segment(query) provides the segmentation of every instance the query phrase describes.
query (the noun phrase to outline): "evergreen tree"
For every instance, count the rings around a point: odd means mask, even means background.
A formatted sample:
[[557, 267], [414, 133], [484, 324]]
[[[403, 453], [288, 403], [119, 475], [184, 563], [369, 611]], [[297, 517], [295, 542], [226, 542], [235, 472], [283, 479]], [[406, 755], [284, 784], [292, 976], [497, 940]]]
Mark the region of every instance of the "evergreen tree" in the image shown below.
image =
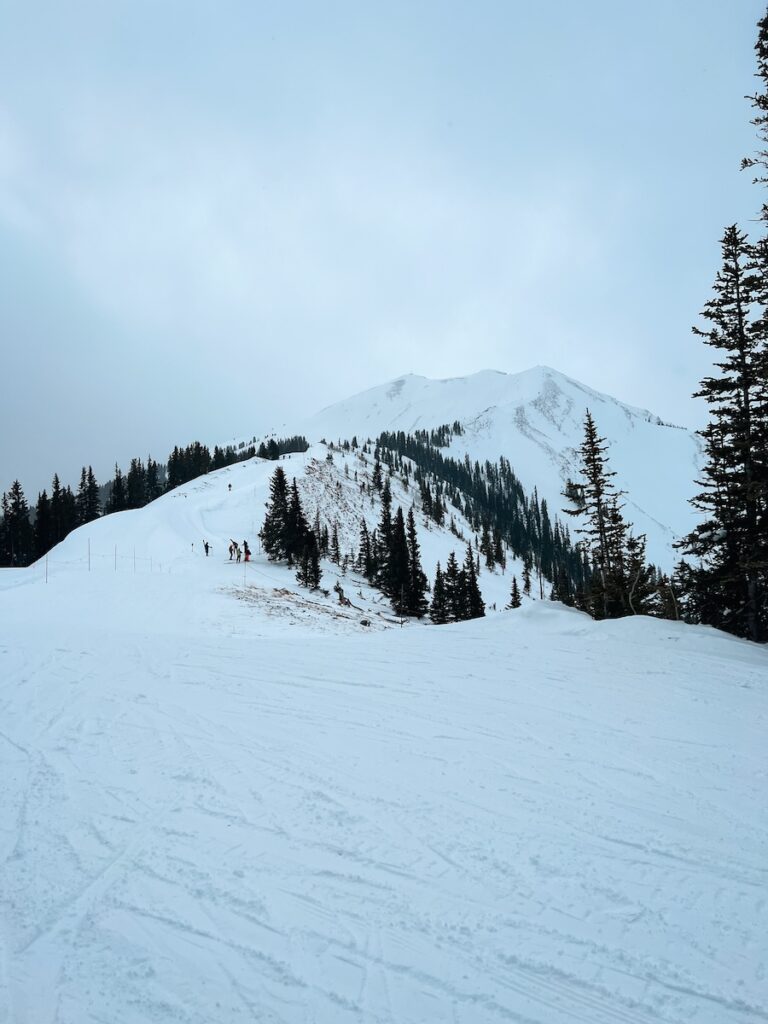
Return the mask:
[[393, 594], [391, 586], [389, 561], [392, 544], [392, 519], [391, 506], [392, 500], [390, 484], [388, 479], [381, 490], [381, 514], [379, 523], [376, 533], [376, 546], [375, 553], [377, 568], [377, 574], [376, 583], [385, 595], [391, 598]]
[[613, 472], [608, 468], [607, 443], [599, 436], [591, 412], [586, 411], [584, 440], [579, 450], [583, 483], [579, 485], [569, 481], [564, 493], [575, 507], [565, 510], [568, 514], [584, 517], [585, 525], [576, 531], [585, 537], [594, 571], [591, 581], [587, 604], [592, 615], [597, 618], [612, 618], [629, 613], [624, 565], [624, 550], [627, 533], [627, 525], [622, 516], [617, 493], [612, 483]]
[[6, 566], [21, 567], [30, 564], [34, 556], [34, 535], [29, 515], [29, 507], [20, 482], [15, 479], [8, 493], [2, 495], [2, 529], [0, 533], [0, 563]]
[[410, 586], [409, 553], [402, 508], [398, 506], [393, 522], [391, 537], [387, 560], [387, 593], [391, 600], [395, 612], [400, 616], [409, 614], [408, 605], [408, 598]]
[[134, 457], [131, 461], [128, 473], [126, 479], [126, 485], [125, 489], [126, 497], [126, 504], [129, 509], [135, 509], [143, 507], [146, 502], [146, 470], [141, 460]]
[[471, 548], [468, 544], [466, 556], [462, 572], [463, 581], [462, 592], [463, 618], [472, 619], [485, 616], [485, 607], [477, 580], [474, 557]]
[[362, 573], [369, 582], [373, 582], [375, 578], [375, 565], [373, 557], [372, 545], [370, 535], [364, 518], [361, 523], [357, 569]]
[[99, 517], [101, 513], [98, 484], [91, 466], [88, 466], [87, 471], [83, 466], [76, 501], [78, 526], [88, 523]]
[[127, 508], [125, 481], [119, 466], [115, 463], [115, 473], [109, 497], [105, 507], [105, 512], [109, 514], [121, 511]]
[[414, 514], [412, 506], [408, 512], [406, 528], [408, 553], [408, 573], [407, 606], [408, 614], [419, 618], [423, 617], [427, 610], [429, 605], [426, 595], [427, 589], [427, 579], [421, 565], [420, 548], [418, 541]]
[[46, 554], [53, 545], [52, 538], [53, 534], [51, 510], [51, 504], [45, 489], [39, 494], [36, 506], [34, 529], [34, 539], [35, 557], [39, 558]]
[[270, 560], [275, 561], [287, 558], [288, 554], [288, 490], [286, 477], [283, 468], [279, 465], [275, 471], [270, 482], [270, 499], [267, 505], [267, 510], [260, 535], [265, 552]]
[[443, 578], [443, 585], [445, 593], [445, 604], [447, 616], [447, 621], [453, 622], [460, 621], [465, 617], [464, 596], [464, 581], [460, 572], [455, 554], [452, 550], [446, 563], [446, 568]]
[[506, 557], [503, 549], [501, 533], [497, 526], [496, 528], [495, 526], [493, 534], [493, 555], [495, 563], [501, 566], [502, 570], [505, 570], [506, 566]]
[[524, 566], [522, 574], [523, 586], [523, 595], [530, 597], [531, 593], [531, 564], [529, 560], [525, 560]]
[[152, 502], [162, 494], [162, 487], [160, 479], [160, 469], [157, 462], [148, 455], [146, 466], [146, 503]]
[[481, 540], [479, 547], [480, 552], [485, 558], [487, 568], [492, 571], [495, 566], [495, 561], [493, 544], [489, 530], [488, 523], [483, 523]]
[[722, 267], [716, 278], [713, 298], [706, 304], [702, 315], [711, 326], [693, 330], [718, 352], [717, 374], [704, 379], [694, 397], [704, 398], [710, 407], [710, 421], [703, 432], [706, 460], [700, 484], [702, 489], [691, 502], [704, 517], [682, 542], [683, 551], [699, 560], [698, 568], [687, 575], [687, 583], [698, 591], [691, 594], [691, 605], [699, 610], [700, 620], [758, 642], [768, 638], [768, 352], [766, 345], [768, 326], [768, 265], [748, 243], [745, 234], [734, 225], [727, 229], [722, 240]]
[[330, 555], [331, 561], [338, 565], [341, 563], [341, 556], [338, 533], [338, 524], [334, 520], [331, 537], [330, 546]]
[[657, 597], [657, 587], [654, 570], [646, 561], [646, 538], [645, 534], [627, 536], [625, 552], [626, 559], [625, 566], [628, 601], [632, 614], [655, 614], [664, 615], [664, 611]]
[[448, 622], [450, 613], [444, 578], [439, 561], [436, 568], [435, 579], [432, 592], [432, 600], [429, 613], [431, 621], [436, 624], [443, 624]]
[[508, 609], [516, 609], [520, 607], [522, 603], [517, 581], [515, 576], [513, 576], [512, 580], [509, 604], [507, 606]]
[[293, 478], [289, 500], [285, 534], [285, 556], [290, 566], [302, 556], [305, 549], [317, 551], [318, 546], [316, 536], [309, 542], [310, 531], [303, 511], [295, 477]]
[[313, 590], [318, 588], [322, 577], [319, 559], [319, 553], [316, 535], [313, 530], [308, 530], [304, 536], [302, 551], [298, 557], [298, 568], [296, 576], [298, 582], [309, 589]]

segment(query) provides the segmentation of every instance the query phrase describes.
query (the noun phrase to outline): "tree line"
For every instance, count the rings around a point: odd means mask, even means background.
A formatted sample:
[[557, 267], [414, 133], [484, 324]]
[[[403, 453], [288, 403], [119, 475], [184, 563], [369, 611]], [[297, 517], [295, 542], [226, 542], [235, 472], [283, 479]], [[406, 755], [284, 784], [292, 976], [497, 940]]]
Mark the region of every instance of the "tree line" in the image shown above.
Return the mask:
[[[683, 556], [670, 580], [656, 580], [644, 561], [644, 537], [631, 538], [607, 469], [606, 444], [588, 415], [581, 454], [583, 483], [570, 485], [569, 496], [586, 523], [582, 530], [595, 570], [587, 599], [591, 613], [609, 617], [645, 610], [654, 596], [665, 604], [664, 613], [694, 623], [710, 625], [759, 643], [768, 640], [768, 201], [762, 201], [755, 238], [751, 238], [735, 224], [727, 226], [721, 239], [721, 264], [715, 276], [713, 294], [702, 310], [703, 326], [694, 326], [693, 333], [713, 349], [713, 368], [693, 395], [706, 401], [710, 418], [700, 433], [704, 443], [704, 464], [692, 504], [700, 521], [677, 545]], [[768, 11], [758, 23], [757, 75], [761, 88], [751, 99], [760, 147], [756, 155], [742, 160], [742, 167], [755, 170], [754, 184], [768, 185]]]
[[91, 466], [82, 468], [79, 485], [74, 493], [69, 485], [62, 486], [59, 475], [54, 473], [49, 495], [47, 488], [39, 493], [35, 505], [31, 508], [19, 481], [15, 480], [0, 500], [0, 567], [23, 567], [42, 557], [73, 530], [103, 515], [143, 507], [163, 493], [212, 471], [254, 457], [276, 459], [287, 453], [308, 450], [306, 437], [295, 435], [287, 438], [271, 438], [256, 449], [255, 441], [222, 447], [215, 446], [212, 452], [198, 440], [184, 447], [175, 446], [164, 465], [148, 456], [146, 462], [139, 458], [132, 458], [126, 474], [116, 464], [113, 478], [100, 486]]

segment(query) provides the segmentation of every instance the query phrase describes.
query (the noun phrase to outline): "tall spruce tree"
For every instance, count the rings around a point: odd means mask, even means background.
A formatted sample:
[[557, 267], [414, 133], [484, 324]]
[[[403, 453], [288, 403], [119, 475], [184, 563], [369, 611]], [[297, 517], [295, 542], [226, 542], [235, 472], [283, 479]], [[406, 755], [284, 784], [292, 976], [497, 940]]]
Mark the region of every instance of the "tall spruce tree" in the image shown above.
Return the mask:
[[429, 612], [431, 621], [436, 624], [444, 624], [449, 621], [450, 611], [443, 573], [438, 561], [436, 569], [435, 578], [432, 591], [432, 599]]
[[310, 553], [318, 548], [318, 542], [316, 537], [310, 542], [309, 536], [310, 532], [300, 499], [296, 479], [293, 478], [289, 497], [285, 536], [285, 555], [290, 565], [302, 557], [304, 550], [308, 549]]
[[463, 618], [468, 619], [483, 617], [485, 613], [485, 607], [478, 584], [473, 553], [470, 545], [468, 545], [464, 565], [462, 571], [462, 592]]
[[3, 494], [1, 504], [3, 516], [0, 531], [0, 563], [6, 566], [21, 567], [29, 565], [34, 556], [34, 535], [29, 515], [29, 507], [20, 482], [15, 479], [7, 494]]
[[695, 332], [717, 351], [716, 374], [704, 379], [694, 397], [704, 398], [710, 407], [710, 420], [703, 432], [706, 460], [699, 483], [702, 489], [691, 501], [703, 518], [681, 543], [685, 553], [698, 559], [698, 565], [688, 574], [689, 604], [699, 620], [755, 641], [765, 640], [768, 635], [768, 359], [765, 348], [768, 331], [768, 276], [743, 232], [732, 224], [722, 237], [722, 266], [716, 277], [713, 298], [705, 305], [702, 315], [709, 323], [708, 329], [693, 328]]
[[422, 567], [414, 513], [412, 506], [408, 513], [406, 527], [408, 554], [408, 576], [407, 609], [409, 615], [420, 618], [425, 615], [429, 605], [427, 598], [427, 579]]
[[447, 621], [453, 622], [460, 621], [464, 618], [464, 591], [463, 578], [454, 552], [451, 551], [447, 560], [445, 571], [443, 575], [443, 583], [446, 599]]
[[625, 566], [625, 549], [628, 527], [622, 516], [619, 496], [612, 482], [615, 473], [610, 470], [606, 453], [609, 448], [604, 438], [599, 436], [592, 414], [587, 409], [584, 426], [584, 439], [579, 450], [583, 482], [578, 484], [569, 481], [563, 495], [571, 501], [572, 507], [563, 510], [569, 515], [581, 517], [584, 524], [575, 531], [583, 536], [594, 569], [588, 594], [583, 597], [586, 608], [596, 618], [613, 618], [628, 614], [631, 610], [628, 602]]
[[376, 581], [377, 585], [385, 595], [391, 598], [393, 593], [391, 586], [389, 560], [392, 543], [392, 514], [391, 509], [392, 499], [390, 483], [388, 478], [381, 491], [381, 514], [376, 533], [376, 548], [375, 552], [377, 576]]
[[115, 475], [112, 484], [111, 490], [105, 508], [105, 512], [109, 514], [121, 511], [127, 508], [126, 490], [124, 477], [118, 465], [115, 463]]
[[322, 572], [320, 564], [317, 538], [313, 530], [308, 530], [304, 537], [302, 550], [298, 558], [298, 568], [296, 576], [298, 582], [312, 591], [318, 588], [322, 577]]
[[410, 582], [408, 545], [402, 508], [398, 506], [393, 521], [387, 563], [387, 593], [391, 600], [394, 611], [399, 615], [409, 614], [408, 601]]
[[99, 488], [92, 467], [88, 466], [87, 470], [83, 466], [76, 499], [77, 517], [77, 524], [81, 525], [91, 522], [100, 516], [101, 510], [99, 495]]
[[35, 557], [39, 558], [46, 554], [53, 545], [52, 538], [53, 531], [52, 527], [51, 504], [45, 489], [38, 496], [35, 513], [34, 532], [34, 539]]
[[275, 561], [287, 558], [288, 548], [287, 538], [288, 508], [288, 489], [286, 476], [282, 467], [278, 465], [270, 481], [270, 499], [267, 505], [267, 510], [260, 534], [265, 553], [270, 560]]

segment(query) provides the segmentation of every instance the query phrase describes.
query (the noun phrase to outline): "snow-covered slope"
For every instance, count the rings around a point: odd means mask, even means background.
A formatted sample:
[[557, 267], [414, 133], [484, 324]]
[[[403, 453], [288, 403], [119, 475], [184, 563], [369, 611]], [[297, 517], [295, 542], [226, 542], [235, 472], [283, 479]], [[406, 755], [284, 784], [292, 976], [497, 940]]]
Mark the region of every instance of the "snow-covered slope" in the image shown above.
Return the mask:
[[[348, 619], [356, 630], [362, 616], [382, 625], [393, 621], [389, 602], [350, 568], [348, 573], [324, 560], [323, 593], [309, 594], [296, 583], [295, 570], [269, 562], [261, 552], [258, 537], [276, 463], [255, 458], [203, 476], [168, 493], [142, 509], [106, 516], [73, 532], [29, 572], [27, 579], [43, 578], [47, 570], [51, 582], [63, 574], [116, 575], [120, 577], [170, 575], [191, 581], [179, 590], [178, 599], [188, 606], [188, 616], [198, 616], [203, 629], [208, 615], [220, 614], [219, 604], [234, 594], [242, 603], [258, 605], [276, 628], [282, 620], [295, 626], [300, 621], [309, 629], [337, 628], [339, 617]], [[332, 451], [318, 443], [305, 452], [284, 456], [280, 463], [289, 479], [296, 477], [310, 525], [318, 513], [323, 525], [337, 524], [341, 551], [353, 562], [358, 550], [361, 519], [373, 530], [381, 516], [378, 495], [365, 492], [360, 486], [370, 481], [373, 459], [358, 452]], [[475, 535], [459, 512], [452, 510], [458, 537], [416, 512], [423, 567], [431, 582], [438, 560], [444, 565], [451, 550], [462, 562], [467, 542]], [[520, 580], [522, 565], [510, 555], [506, 571], [481, 569], [479, 584], [490, 613], [508, 603], [512, 573]], [[227, 551], [230, 538], [250, 543], [254, 560], [247, 565], [230, 562]], [[400, 504], [406, 512], [417, 496], [395, 475], [391, 481], [394, 511]], [[341, 608], [333, 588], [338, 582], [354, 606]], [[203, 540], [211, 545], [211, 557], [204, 556]], [[207, 608], [209, 600], [217, 606], [215, 612]], [[264, 623], [250, 615], [247, 622]]]
[[568, 478], [577, 478], [576, 450], [582, 441], [585, 410], [590, 408], [601, 434], [610, 441], [610, 458], [617, 486], [626, 492], [627, 516], [637, 531], [647, 533], [649, 557], [668, 569], [673, 563], [672, 541], [690, 529], [694, 519], [687, 499], [694, 493], [701, 444], [693, 432], [666, 424], [647, 411], [628, 406], [545, 366], [514, 375], [487, 370], [467, 377], [436, 380], [410, 374], [364, 392], [318, 413], [301, 427], [311, 440], [375, 436], [384, 429], [410, 431], [460, 421], [467, 431], [452, 444], [451, 454], [495, 461], [502, 455], [509, 459], [519, 479], [531, 493], [535, 486], [554, 512], [561, 510], [563, 485]]
[[[253, 538], [272, 465], [255, 462], [221, 471], [169, 494], [143, 511], [110, 517], [73, 534], [43, 565], [0, 572], [0, 1023], [5, 1024], [231, 1024], [259, 1021], [287, 1024], [577, 1024], [744, 1024], [768, 1019], [765, 961], [766, 851], [768, 843], [765, 796], [766, 652], [710, 630], [642, 618], [602, 624], [544, 602], [458, 626], [387, 628], [372, 594], [353, 595], [375, 623], [299, 593], [288, 570], [257, 561], [243, 570], [226, 559], [228, 536]], [[312, 462], [312, 452], [285, 465], [313, 470], [302, 479], [307, 502], [347, 486], [342, 503], [354, 501], [353, 485], [337, 460]], [[214, 543], [210, 558], [200, 551], [203, 536]]]

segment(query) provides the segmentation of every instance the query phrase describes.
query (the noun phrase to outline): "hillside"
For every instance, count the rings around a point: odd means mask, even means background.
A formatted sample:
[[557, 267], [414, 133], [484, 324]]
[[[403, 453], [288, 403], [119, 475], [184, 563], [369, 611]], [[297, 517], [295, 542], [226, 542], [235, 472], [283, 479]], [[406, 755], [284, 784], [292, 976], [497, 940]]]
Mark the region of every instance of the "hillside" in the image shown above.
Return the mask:
[[[320, 1024], [526, 1021], [530, 1024], [743, 1024], [768, 1018], [763, 972], [766, 823], [764, 794], [765, 658], [763, 650], [706, 629], [647, 619], [602, 623], [546, 602], [461, 625], [391, 627], [375, 595], [360, 587], [372, 627], [295, 588], [289, 570], [257, 561], [246, 569], [229, 564], [222, 546], [230, 535], [252, 532], [272, 465], [252, 462], [198, 480], [140, 511], [110, 517], [74, 533], [44, 566], [0, 572], [0, 674], [2, 678], [0, 1021], [6, 1024], [313, 1022]], [[320, 466], [304, 493], [339, 483], [311, 454], [290, 459], [290, 468]], [[200, 551], [202, 530], [214, 546], [208, 560]]]
[[617, 487], [626, 492], [627, 516], [637, 531], [647, 533], [649, 558], [668, 570], [674, 563], [673, 541], [691, 528], [693, 517], [688, 500], [694, 492], [701, 447], [695, 433], [664, 423], [650, 412], [629, 406], [598, 392], [548, 367], [538, 367], [516, 375], [490, 371], [439, 381], [410, 374], [329, 407], [307, 420], [300, 428], [311, 440], [375, 436], [384, 430], [411, 432], [460, 420], [466, 432], [453, 440], [450, 452], [456, 456], [495, 461], [502, 455], [509, 459], [517, 476], [531, 494], [535, 487], [554, 512], [563, 507], [562, 492], [565, 481], [578, 475], [576, 451], [582, 440], [585, 410], [590, 408], [601, 434], [607, 438]]
[[[322, 588], [331, 594], [309, 593], [297, 585], [294, 570], [268, 561], [261, 552], [258, 537], [276, 463], [255, 458], [206, 475], [170, 491], [146, 507], [103, 517], [73, 532], [44, 559], [31, 568], [27, 580], [40, 580], [47, 570], [50, 583], [85, 572], [94, 587], [102, 586], [104, 577], [151, 576], [153, 586], [164, 587], [163, 578], [198, 581], [214, 601], [233, 593], [240, 602], [260, 602], [271, 619], [298, 620], [292, 609], [302, 607], [300, 617], [309, 628], [318, 629], [327, 616], [348, 618], [357, 626], [361, 615], [382, 622], [394, 622], [389, 602], [350, 567], [347, 573], [325, 560]], [[378, 495], [362, 492], [361, 484], [370, 482], [373, 460], [359, 452], [332, 451], [318, 443], [305, 452], [285, 456], [280, 462], [289, 479], [296, 476], [308, 520], [312, 523], [317, 513], [325, 525], [337, 524], [341, 551], [353, 562], [358, 550], [361, 519], [373, 530], [382, 511]], [[438, 559], [443, 565], [452, 550], [461, 561], [472, 531], [458, 510], [452, 514], [459, 537], [421, 515], [416, 516], [424, 570], [432, 581]], [[520, 578], [522, 564], [510, 556], [506, 572], [481, 570], [479, 584], [490, 613], [508, 602], [512, 572]], [[412, 486], [409, 490], [398, 476], [392, 476], [393, 510], [400, 504], [405, 510], [419, 499]], [[248, 540], [253, 550], [253, 562], [238, 565], [228, 559], [229, 539]], [[337, 582], [355, 599], [352, 609], [341, 609], [333, 588]], [[181, 584], [177, 598], [184, 602], [201, 600], [199, 593]], [[211, 544], [211, 558], [203, 557], [203, 540]]]

